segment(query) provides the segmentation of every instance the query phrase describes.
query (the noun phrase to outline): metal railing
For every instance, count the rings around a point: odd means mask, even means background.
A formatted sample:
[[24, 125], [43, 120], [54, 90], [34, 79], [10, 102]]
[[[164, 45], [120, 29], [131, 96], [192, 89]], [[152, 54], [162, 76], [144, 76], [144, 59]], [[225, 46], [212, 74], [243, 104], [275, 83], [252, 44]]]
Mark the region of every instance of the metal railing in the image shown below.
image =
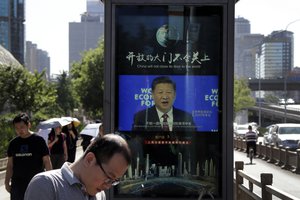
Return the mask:
[[[256, 152], [258, 157], [270, 163], [272, 163], [276, 165], [281, 167], [283, 169], [289, 170], [295, 173], [300, 174], [300, 148], [295, 151], [290, 151], [289, 148], [283, 148], [282, 146], [278, 147], [276, 147], [273, 145], [263, 145], [261, 142], [257, 144]], [[244, 139], [240, 138], [234, 138], [234, 148], [237, 150], [242, 151], [246, 151], [246, 142]]]

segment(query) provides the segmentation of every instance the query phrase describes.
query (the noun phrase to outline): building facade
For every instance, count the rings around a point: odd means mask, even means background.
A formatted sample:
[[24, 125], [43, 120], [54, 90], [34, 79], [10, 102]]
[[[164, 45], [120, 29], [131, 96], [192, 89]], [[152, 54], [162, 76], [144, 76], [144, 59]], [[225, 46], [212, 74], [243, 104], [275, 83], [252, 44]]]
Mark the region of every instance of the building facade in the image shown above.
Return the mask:
[[[293, 32], [288, 31], [284, 30], [274, 31], [269, 35], [264, 38], [261, 44], [260, 49], [256, 56], [256, 79], [283, 79], [285, 83], [294, 67], [294, 41]], [[267, 95], [274, 96], [278, 98], [296, 98], [297, 102], [299, 98], [295, 91], [290, 91], [284, 90], [286, 91], [265, 91], [261, 93], [256, 92], [256, 96], [260, 95], [263, 99]]]
[[81, 14], [81, 22], [70, 22], [69, 25], [69, 70], [70, 72], [73, 63], [80, 60], [84, 51], [96, 48], [98, 45], [99, 39], [104, 36], [104, 5], [100, 1], [96, 0], [87, 0], [87, 12]]
[[235, 74], [236, 78], [246, 78], [246, 79], [255, 77], [255, 71], [256, 55], [259, 51], [260, 47], [260, 45], [264, 37], [264, 35], [260, 34], [251, 34], [251, 28], [250, 23], [247, 19], [239, 17], [235, 19], [235, 54], [234, 61], [235, 67], [234, 65]]
[[244, 35], [247, 35], [251, 33], [251, 26], [249, 20], [246, 19], [242, 17], [239, 17], [235, 19], [235, 37], [238, 38]]
[[25, 19], [24, 14], [24, 1], [22, 0], [0, 0], [0, 44], [6, 49], [22, 64], [24, 64], [24, 44], [25, 46], [24, 37], [24, 23]]
[[284, 30], [282, 31], [273, 31], [269, 36], [265, 37], [260, 47], [260, 50], [256, 58], [259, 59], [259, 65], [256, 66], [257, 76], [260, 72], [260, 77], [266, 79], [272, 79], [285, 78], [294, 66], [294, 41], [293, 32], [288, 31]]
[[50, 74], [50, 59], [48, 55], [48, 52], [37, 48], [37, 44], [35, 44], [30, 41], [26, 41], [26, 51], [25, 62], [25, 66], [29, 71], [34, 72], [35, 70], [40, 73], [44, 70], [45, 70], [47, 79], [49, 80]]

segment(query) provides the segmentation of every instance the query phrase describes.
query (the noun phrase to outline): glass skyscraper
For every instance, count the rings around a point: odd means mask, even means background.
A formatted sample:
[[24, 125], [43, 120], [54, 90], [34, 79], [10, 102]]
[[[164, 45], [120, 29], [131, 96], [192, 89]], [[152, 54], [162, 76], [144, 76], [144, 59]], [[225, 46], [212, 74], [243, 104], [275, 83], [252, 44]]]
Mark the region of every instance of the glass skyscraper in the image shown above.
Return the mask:
[[0, 44], [6, 49], [22, 64], [24, 64], [24, 23], [25, 19], [24, 14], [24, 0], [0, 0]]

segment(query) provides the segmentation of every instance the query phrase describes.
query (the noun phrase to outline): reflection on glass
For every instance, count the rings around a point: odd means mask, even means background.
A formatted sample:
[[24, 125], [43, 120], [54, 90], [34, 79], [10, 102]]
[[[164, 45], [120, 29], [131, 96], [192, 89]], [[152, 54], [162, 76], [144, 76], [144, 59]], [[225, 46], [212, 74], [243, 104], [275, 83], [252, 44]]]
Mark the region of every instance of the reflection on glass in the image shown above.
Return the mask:
[[116, 76], [116, 119], [115, 128], [126, 137], [131, 147], [134, 159], [126, 174], [118, 187], [115, 188], [114, 197], [155, 197], [180, 198], [190, 197], [197, 198], [208, 197], [213, 198], [220, 197], [221, 171], [221, 140], [222, 136], [220, 120], [222, 112], [218, 102], [220, 92], [222, 61], [222, 6], [140, 6], [116, 5], [115, 10], [115, 54]]

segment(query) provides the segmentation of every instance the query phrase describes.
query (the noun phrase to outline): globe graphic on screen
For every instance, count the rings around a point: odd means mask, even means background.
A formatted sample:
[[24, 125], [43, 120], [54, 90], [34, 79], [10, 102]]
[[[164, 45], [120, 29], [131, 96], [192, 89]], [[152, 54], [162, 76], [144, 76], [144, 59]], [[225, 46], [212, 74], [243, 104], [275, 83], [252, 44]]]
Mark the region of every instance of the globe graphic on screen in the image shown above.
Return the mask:
[[157, 42], [163, 47], [170, 47], [176, 44], [178, 40], [179, 36], [178, 32], [174, 26], [164, 25], [157, 30], [156, 35]]

